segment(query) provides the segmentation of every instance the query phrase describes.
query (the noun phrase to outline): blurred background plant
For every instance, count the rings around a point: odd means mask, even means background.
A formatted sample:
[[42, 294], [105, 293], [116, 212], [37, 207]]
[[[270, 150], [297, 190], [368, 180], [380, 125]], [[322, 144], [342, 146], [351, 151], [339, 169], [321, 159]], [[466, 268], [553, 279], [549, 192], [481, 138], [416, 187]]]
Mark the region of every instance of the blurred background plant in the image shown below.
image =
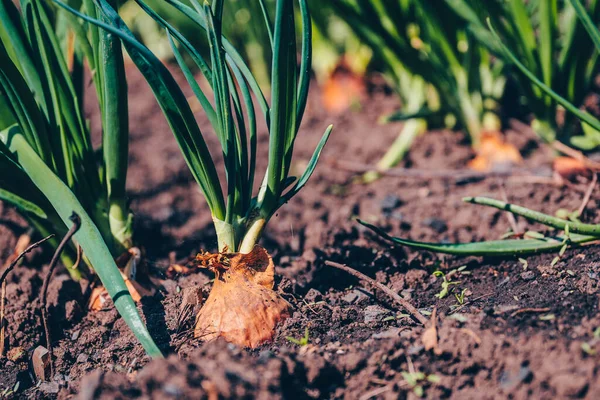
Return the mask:
[[[393, 237], [380, 228], [360, 220], [357, 221], [392, 243], [417, 249], [450, 254], [476, 256], [524, 256], [546, 252], [559, 252], [550, 265], [556, 264], [563, 255], [568, 247], [597, 241], [600, 236], [600, 224], [585, 223], [580, 220], [587, 203], [586, 199], [580, 208], [572, 213], [561, 210], [554, 216], [503, 201], [481, 196], [463, 198], [465, 202], [489, 207], [508, 212], [549, 228], [545, 235], [538, 232], [527, 231], [520, 233], [512, 231], [501, 240], [497, 240], [469, 243], [432, 243], [416, 241], [403, 238]], [[578, 107], [552, 89], [550, 80], [545, 81], [536, 75], [535, 70], [529, 69], [516, 53], [512, 51], [492, 23], [491, 30], [480, 32], [488, 37], [490, 45], [497, 46], [498, 52], [503, 54], [523, 75], [524, 79], [555, 103], [563, 107], [571, 118], [580, 122], [588, 137], [590, 132], [597, 135], [600, 131], [600, 120], [588, 112]], [[583, 34], [588, 38], [595, 49], [600, 52], [600, 30], [596, 27], [594, 16], [581, 0], [567, 0], [577, 21], [583, 30]], [[587, 165], [589, 172], [598, 173], [597, 165]], [[593, 178], [589, 187], [593, 189], [597, 181]], [[596, 57], [592, 57], [590, 67], [596, 63]], [[513, 1], [520, 4], [520, 0]]]
[[[262, 18], [260, 2], [256, 0], [229, 0], [226, 5], [230, 11], [223, 16], [223, 33], [238, 50], [249, 66], [263, 90], [269, 90], [270, 80], [270, 50], [268, 33], [263, 24], [257, 23], [252, 19]], [[165, 30], [140, 8], [134, 0], [129, 0], [121, 6], [119, 13], [135, 35], [158, 57], [163, 60], [170, 60], [173, 56]], [[207, 38], [203, 35], [194, 35], [195, 24], [163, 0], [147, 0], [147, 4], [164, 18], [176, 29], [190, 39], [190, 43], [201, 52], [202, 56], [209, 56]], [[272, 7], [274, 0], [264, 0], [266, 7]], [[193, 4], [188, 0], [182, 0], [183, 4], [190, 6]]]
[[[373, 67], [382, 72], [402, 103], [402, 110], [382, 118], [384, 122], [405, 121], [401, 132], [389, 150], [377, 164], [377, 171], [382, 171], [392, 167], [402, 160], [416, 138], [429, 129], [442, 127], [461, 128], [467, 132], [474, 148], [479, 149], [488, 135], [496, 140], [501, 129], [501, 122], [499, 116], [499, 102], [503, 94], [506, 80], [503, 75], [503, 64], [493, 60], [487, 49], [475, 41], [467, 30], [467, 23], [455, 14], [445, 2], [432, 3], [409, 0], [341, 0], [328, 2], [354, 32], [373, 52]], [[379, 173], [375, 171], [364, 176], [364, 180], [369, 181], [378, 177]], [[509, 156], [517, 162], [521, 159], [517, 152], [512, 151]]]
[[[570, 1], [548, 0], [446, 0], [453, 10], [468, 23], [468, 29], [478, 41], [506, 63], [514, 66], [516, 60], [552, 90], [577, 107], [582, 107], [594, 87], [599, 68], [598, 53]], [[584, 128], [585, 136], [575, 136], [577, 126], [575, 117], [570, 113], [564, 113], [561, 105], [546, 93], [518, 68], [511, 68], [510, 73], [518, 82], [522, 96], [522, 104], [526, 105], [533, 115], [531, 127], [546, 143], [552, 143], [556, 140], [589, 150], [597, 146], [600, 133]], [[592, 20], [597, 21], [600, 16], [600, 6], [598, 0], [589, 0], [584, 7]], [[488, 27], [493, 27], [500, 39], [496, 40]], [[514, 60], [508, 53], [514, 54]]]

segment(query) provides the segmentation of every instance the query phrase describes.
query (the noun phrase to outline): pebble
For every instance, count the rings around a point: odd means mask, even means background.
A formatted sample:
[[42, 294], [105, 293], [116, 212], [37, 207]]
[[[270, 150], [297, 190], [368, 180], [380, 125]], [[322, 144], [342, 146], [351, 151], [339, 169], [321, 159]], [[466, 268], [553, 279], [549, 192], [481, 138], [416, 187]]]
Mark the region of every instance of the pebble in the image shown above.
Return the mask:
[[53, 381], [55, 382], [42, 382], [39, 386], [39, 390], [44, 393], [49, 394], [56, 394], [59, 392], [60, 388], [58, 382]]
[[416, 355], [420, 353], [424, 350], [424, 346], [418, 345], [413, 345], [408, 348], [408, 354], [411, 355]]
[[525, 271], [520, 274], [522, 280], [529, 281], [535, 279], [535, 273], [532, 271]]
[[440, 219], [436, 218], [428, 218], [423, 221], [423, 225], [432, 228], [435, 232], [440, 233], [441, 233], [445, 232], [448, 228], [446, 222]]
[[389, 215], [395, 209], [402, 205], [402, 201], [401, 200], [398, 196], [390, 194], [389, 194], [385, 196], [385, 197], [381, 202], [381, 209], [383, 213]]
[[371, 337], [374, 339], [386, 339], [398, 337], [399, 333], [401, 332], [400, 328], [393, 328], [386, 330], [372, 335]]
[[180, 397], [183, 393], [183, 391], [177, 386], [173, 384], [165, 384], [163, 387], [163, 392], [168, 395], [175, 397]]
[[322, 293], [317, 290], [313, 288], [311, 288], [307, 293], [304, 298], [308, 303], [314, 303], [322, 300], [324, 298], [323, 297]]
[[512, 374], [508, 371], [505, 370], [501, 375], [499, 381], [501, 388], [507, 391], [511, 390], [521, 383], [531, 378], [533, 374], [530, 368], [523, 365], [516, 374]]
[[85, 353], [81, 353], [77, 358], [77, 363], [86, 363], [89, 359], [89, 355]]
[[584, 393], [585, 393], [588, 386], [587, 378], [584, 376], [572, 374], [564, 373], [562, 374], [558, 374], [553, 377], [551, 381], [552, 386], [554, 386], [556, 392], [560, 398], [571, 398], [580, 397]]
[[366, 324], [370, 324], [378, 322], [382, 319], [383, 316], [389, 313], [389, 311], [380, 306], [376, 305], [370, 305], [365, 308], [364, 315], [364, 321]]
[[368, 298], [367, 294], [359, 290], [355, 289], [353, 290], [342, 297], [343, 301], [349, 304], [355, 304], [359, 302]]

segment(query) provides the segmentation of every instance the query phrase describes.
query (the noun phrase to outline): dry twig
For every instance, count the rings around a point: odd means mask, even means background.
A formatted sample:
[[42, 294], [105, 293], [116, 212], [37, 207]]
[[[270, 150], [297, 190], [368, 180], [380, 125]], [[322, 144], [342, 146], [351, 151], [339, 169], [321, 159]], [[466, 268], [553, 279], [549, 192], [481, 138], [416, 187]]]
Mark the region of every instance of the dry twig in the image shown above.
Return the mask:
[[598, 180], [596, 172], [592, 174], [592, 179], [587, 189], [582, 202], [577, 212], [577, 216], [581, 216], [585, 210], [591, 198], [591, 196], [594, 190]]
[[[505, 214], [513, 231], [516, 235], [520, 233], [516, 220], [515, 215], [510, 212], [506, 212]], [[503, 201], [507, 203], [509, 203], [504, 184], [501, 181], [500, 186], [501, 196]]]
[[466, 302], [460, 306], [451, 311], [448, 315], [451, 315], [459, 311], [465, 307], [474, 303], [484, 298], [491, 296], [494, 293], [488, 293], [474, 298], [471, 300]]
[[5, 269], [0, 277], [0, 285], [1, 289], [0, 298], [0, 358], [4, 356], [4, 351], [6, 347], [5, 340], [6, 329], [5, 316], [6, 278], [8, 275], [25, 255], [40, 245], [54, 236], [53, 234], [27, 247], [30, 241], [30, 235], [26, 234], [21, 236], [18, 241], [13, 254], [10, 256], [5, 264], [6, 268]]
[[81, 225], [81, 218], [74, 212], [69, 219], [73, 222], [73, 224], [56, 249], [49, 266], [49, 270], [44, 280], [41, 295], [41, 313], [46, 337], [47, 349], [49, 353], [50, 363], [50, 377], [54, 376], [53, 350], [51, 343], [51, 336], [48, 323], [47, 296], [48, 286], [61, 254], [63, 250]]
[[340, 269], [381, 290], [402, 306], [406, 310], [419, 322], [424, 325], [428, 322], [427, 318], [420, 313], [412, 304], [390, 289], [386, 286], [365, 275], [346, 265], [345, 265], [330, 261], [325, 261], [325, 264], [332, 267]]
[[510, 313], [510, 317], [514, 317], [517, 315], [524, 313], [542, 313], [550, 311], [550, 308], [525, 308], [514, 311], [511, 315]]
[[523, 169], [514, 169], [503, 171], [495, 171], [481, 172], [467, 169], [442, 171], [436, 170], [428, 170], [409, 168], [402, 168], [398, 167], [382, 170], [378, 170], [376, 166], [362, 163], [345, 160], [329, 160], [329, 166], [339, 169], [358, 174], [365, 173], [372, 171], [376, 171], [382, 175], [386, 176], [397, 177], [411, 178], [432, 179], [436, 178], [441, 179], [452, 179], [456, 180], [471, 179], [486, 179], [496, 177], [504, 177], [521, 176], [526, 177], [534, 172]]

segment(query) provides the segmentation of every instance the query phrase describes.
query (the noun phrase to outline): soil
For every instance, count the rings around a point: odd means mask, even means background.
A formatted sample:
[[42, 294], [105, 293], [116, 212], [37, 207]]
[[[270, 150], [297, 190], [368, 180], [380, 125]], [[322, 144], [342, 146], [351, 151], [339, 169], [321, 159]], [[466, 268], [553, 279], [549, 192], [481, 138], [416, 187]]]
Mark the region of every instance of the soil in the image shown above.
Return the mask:
[[[295, 154], [295, 170], [301, 171], [328, 123], [334, 123], [334, 131], [310, 184], [271, 220], [262, 243], [274, 256], [280, 294], [293, 305], [293, 315], [280, 326], [273, 341], [255, 350], [243, 350], [219, 340], [202, 344], [190, 336], [193, 316], [178, 327], [182, 290], [199, 285], [207, 296], [212, 276], [208, 272], [168, 279], [163, 274], [172, 261], [184, 262], [201, 249], [216, 251], [215, 234], [208, 209], [146, 84], [136, 71], [130, 71], [131, 150], [128, 183], [132, 209], [136, 212], [136, 244], [141, 247], [159, 290], [153, 297], [145, 297], [138, 307], [155, 339], [168, 358], [151, 362], [112, 306], [88, 314], [80, 283], [72, 282], [64, 271], [57, 273], [48, 291], [56, 373], [50, 382], [35, 383], [29, 363], [33, 350], [44, 341], [38, 298], [50, 257], [48, 250], [36, 249], [7, 279], [7, 333], [12, 360], [0, 359], [0, 392], [19, 386], [13, 398], [103, 399], [124, 398], [306, 398], [385, 399], [425, 397], [467, 399], [596, 398], [600, 392], [599, 359], [600, 343], [599, 318], [600, 249], [593, 245], [569, 250], [555, 263], [555, 254], [518, 259], [461, 258], [414, 251], [386, 244], [354, 221], [355, 216], [384, 227], [392, 234], [418, 240], [460, 242], [500, 238], [512, 224], [503, 212], [461, 202], [466, 195], [488, 195], [552, 213], [561, 208], [576, 210], [581, 203], [587, 183], [556, 184], [551, 178], [552, 153], [526, 132], [507, 131], [507, 137], [524, 155], [526, 176], [454, 179], [427, 176], [431, 172], [463, 170], [474, 156], [465, 138], [459, 133], [433, 130], [419, 139], [402, 166], [423, 172], [421, 177], [385, 177], [367, 186], [352, 183], [353, 174], [336, 166], [339, 161], [373, 164], [399, 131], [399, 124], [377, 125], [377, 117], [398, 107], [395, 98], [379, 85], [373, 85], [360, 111], [331, 115], [322, 109], [318, 89], [314, 86]], [[421, 340], [424, 330], [388, 297], [341, 271], [324, 265], [326, 260], [341, 262], [373, 278], [409, 299], [423, 313], [437, 312], [438, 349], [426, 350]], [[7, 258], [27, 224], [12, 209], [0, 203], [0, 257]], [[600, 191], [595, 191], [582, 217], [585, 222], [600, 222]], [[438, 268], [456, 283], [448, 296], [438, 299], [442, 281], [431, 274]], [[201, 113], [197, 116], [212, 149], [218, 145]], [[94, 130], [98, 130], [98, 116], [92, 101], [86, 105]], [[518, 229], [543, 229], [518, 218]], [[301, 346], [289, 339], [301, 339], [308, 331], [308, 344]], [[259, 146], [267, 146], [268, 137], [262, 131]]]

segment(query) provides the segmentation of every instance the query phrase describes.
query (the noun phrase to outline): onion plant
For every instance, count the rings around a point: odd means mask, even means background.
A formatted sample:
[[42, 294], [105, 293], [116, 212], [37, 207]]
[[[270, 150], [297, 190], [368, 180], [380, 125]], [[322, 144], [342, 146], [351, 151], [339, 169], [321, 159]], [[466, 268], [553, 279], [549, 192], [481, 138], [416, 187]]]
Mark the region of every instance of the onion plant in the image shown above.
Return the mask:
[[[559, 256], [569, 247], [600, 240], [600, 225], [583, 223], [572, 216], [567, 219], [549, 215], [506, 202], [484, 197], [468, 197], [463, 200], [469, 203], [491, 207], [514, 214], [544, 225], [554, 230], [562, 231], [563, 233], [550, 236], [544, 236], [538, 233], [524, 233], [530, 238], [489, 241], [474, 243], [447, 244], [418, 242], [402, 238], [391, 237], [380, 228], [359, 220], [360, 223], [384, 238], [396, 244], [403, 245], [423, 250], [460, 255], [478, 255], [501, 256], [509, 255], [520, 256], [545, 252], [559, 251]], [[492, 27], [490, 39], [523, 74], [532, 84], [556, 103], [561, 105], [573, 116], [580, 120], [590, 140], [596, 140], [600, 134], [600, 120], [580, 109], [558, 94], [540, 77], [536, 77], [535, 72], [528, 69], [501, 39], [498, 33]], [[596, 49], [600, 52], [600, 32], [580, 0], [568, 0], [578, 18]]]
[[497, 115], [497, 102], [503, 93], [505, 81], [501, 74], [501, 65], [493, 62], [487, 50], [472, 39], [466, 30], [467, 24], [454, 14], [445, 3], [410, 0], [339, 0], [330, 3], [364, 42], [370, 46], [381, 65], [384, 73], [403, 103], [403, 111], [387, 117], [386, 121], [401, 120], [407, 121], [396, 141], [377, 165], [378, 169], [389, 169], [401, 160], [417, 136], [431, 127], [439, 126], [448, 121], [448, 115], [469, 133], [473, 146], [478, 147], [483, 130], [498, 131], [501, 127]]
[[[70, 218], [73, 212], [80, 216], [82, 224], [70, 253], [64, 260], [68, 271], [77, 278], [87, 272], [84, 263], [75, 263], [76, 246], [80, 246], [86, 262], [100, 278], [124, 319], [137, 336], [150, 356], [160, 356], [160, 352], [147, 332], [114, 259], [131, 245], [131, 214], [126, 204], [125, 181], [127, 162], [127, 109], [126, 86], [121, 48], [112, 36], [92, 26], [83, 25], [66, 13], [59, 15], [43, 0], [22, 0], [19, 11], [11, 0], [0, 0], [0, 169], [0, 199], [14, 206], [44, 235], [50, 232], [64, 235], [72, 224]], [[98, 160], [83, 113], [83, 92], [82, 71], [84, 58], [92, 70], [92, 78], [98, 95], [103, 125], [102, 156]], [[55, 28], [61, 18], [70, 22], [66, 31]], [[92, 14], [95, 9], [90, 2], [84, 1], [84, 7]]]
[[[330, 134], [332, 127], [327, 128], [304, 172], [298, 179], [290, 176], [293, 148], [306, 106], [310, 80], [311, 54], [311, 23], [306, 0], [298, 0], [301, 23], [301, 62], [297, 66], [296, 20], [294, 2], [290, 0], [276, 0], [274, 16], [263, 0], [259, 0], [261, 15], [267, 30], [272, 51], [271, 100], [269, 104], [257, 81], [235, 47], [221, 34], [225, 2], [220, 0], [202, 4], [192, 0], [192, 8], [178, 0], [165, 1], [196, 24], [198, 32], [205, 34], [210, 45], [210, 60], [205, 60], [188, 39], [142, 0], [135, 1], [166, 30], [175, 56], [183, 73], [202, 107], [221, 145], [226, 179], [222, 188], [216, 165], [184, 94], [169, 71], [148, 48], [136, 39], [107, 0], [95, 0], [104, 21], [83, 14], [63, 4], [62, 6], [119, 37], [132, 60], [142, 72], [153, 91], [173, 132], [191, 172], [199, 185], [210, 209], [218, 240], [218, 254], [201, 253], [198, 257], [199, 264], [211, 268], [217, 276], [211, 293], [197, 319], [196, 335], [206, 338], [221, 336], [242, 345], [255, 346], [271, 337], [276, 323], [287, 315], [288, 304], [273, 291], [273, 264], [264, 250], [257, 245], [266, 224], [278, 209], [295, 195], [306, 183], [314, 170], [320, 154]], [[191, 57], [212, 87], [212, 104], [184, 62], [182, 51]], [[257, 144], [257, 116], [265, 120], [269, 134], [269, 148], [259, 151]], [[254, 196], [257, 157], [268, 159], [268, 168]]]
[[[228, 2], [228, 12], [223, 17], [222, 26], [223, 34], [228, 37], [229, 41], [239, 49], [240, 54], [247, 62], [250, 69], [258, 82], [265, 91], [270, 85], [269, 73], [269, 59], [270, 53], [268, 33], [264, 24], [253, 23], [252, 19], [262, 19], [261, 10], [261, 2], [254, 0], [236, 0]], [[164, 29], [149, 16], [141, 10], [134, 0], [127, 0], [119, 10], [119, 14], [124, 21], [145, 46], [161, 59], [172, 59], [173, 55], [170, 49], [169, 40]], [[204, 56], [210, 55], [204, 50], [209, 48], [206, 35], [195, 35], [195, 24], [188, 18], [176, 10], [163, 0], [147, 0], [146, 4], [159, 14], [181, 33], [185, 35], [193, 46]], [[264, 0], [264, 4], [268, 5], [273, 4], [275, 0]], [[182, 0], [183, 4], [191, 6], [190, 0]]]
[[[482, 45], [486, 46], [506, 63], [516, 65], [515, 60], [522, 65], [554, 91], [578, 107], [582, 106], [584, 99], [591, 91], [600, 66], [598, 53], [570, 1], [552, 0], [445, 0], [469, 25], [469, 29]], [[531, 126], [542, 139], [550, 143], [557, 139], [587, 149], [595, 147], [595, 143], [586, 137], [573, 137], [574, 116], [568, 113], [560, 126], [556, 119], [559, 112], [559, 103], [549, 96], [534, 83], [526, 74], [518, 73], [516, 77], [527, 105], [531, 110], [534, 116]], [[588, 11], [594, 21], [600, 18], [600, 1], [590, 0], [583, 9]], [[500, 37], [501, 41], [496, 40], [487, 25], [487, 21]]]

